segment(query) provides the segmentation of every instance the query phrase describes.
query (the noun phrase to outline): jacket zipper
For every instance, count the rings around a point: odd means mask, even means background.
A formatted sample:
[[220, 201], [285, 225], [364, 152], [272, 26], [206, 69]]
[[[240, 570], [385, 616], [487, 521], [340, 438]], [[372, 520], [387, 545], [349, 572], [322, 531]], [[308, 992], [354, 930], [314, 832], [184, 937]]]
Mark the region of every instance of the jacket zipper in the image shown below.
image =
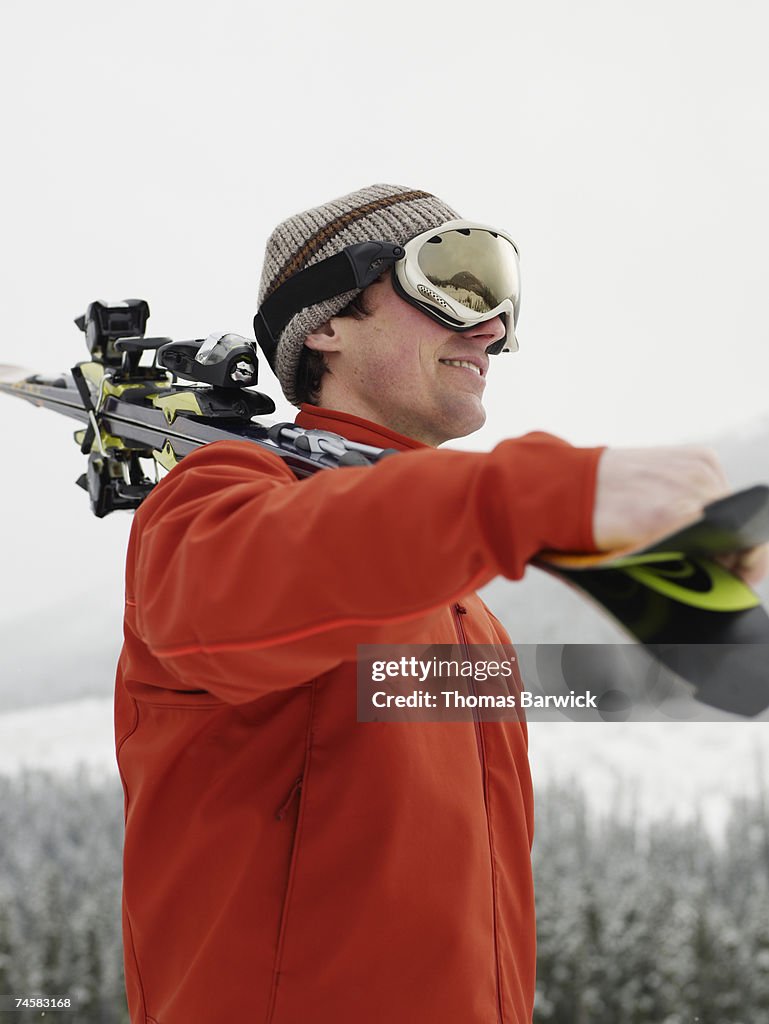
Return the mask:
[[[297, 815], [293, 823], [289, 861], [289, 876], [283, 898], [277, 942], [277, 948], [273, 970], [273, 979], [269, 998], [266, 1022], [270, 1024], [274, 1017], [279, 973], [279, 965], [281, 957], [294, 870], [298, 839], [299, 821], [302, 806], [298, 806]], [[298, 801], [303, 783], [303, 776], [299, 776], [294, 780], [286, 797], [280, 807], [275, 811], [275, 818], [279, 821], [283, 821], [294, 803]]]
[[302, 786], [303, 777], [299, 776], [294, 782], [288, 795], [281, 806], [275, 814], [277, 820], [283, 820], [293, 801], [300, 791]]
[[[464, 606], [456, 603], [453, 608], [456, 628], [464, 658], [469, 661], [469, 649], [462, 618], [468, 612]], [[484, 802], [486, 802], [485, 773], [485, 759], [483, 749], [478, 709], [473, 708], [472, 713], [479, 759], [481, 764], [483, 784]], [[473, 694], [477, 696], [474, 679], [470, 676], [470, 686]]]
[[[472, 709], [476, 740], [480, 765], [483, 796], [486, 815], [490, 862], [492, 878], [492, 904], [496, 986], [497, 996], [497, 1012], [499, 1024], [503, 1023], [503, 1014], [501, 994], [497, 924], [497, 885], [494, 861], [486, 782], [486, 761], [478, 710]], [[453, 607], [455, 626], [465, 659], [469, 661], [469, 648], [462, 617], [467, 614], [467, 608], [456, 602]], [[472, 695], [477, 696], [474, 678], [469, 676]]]

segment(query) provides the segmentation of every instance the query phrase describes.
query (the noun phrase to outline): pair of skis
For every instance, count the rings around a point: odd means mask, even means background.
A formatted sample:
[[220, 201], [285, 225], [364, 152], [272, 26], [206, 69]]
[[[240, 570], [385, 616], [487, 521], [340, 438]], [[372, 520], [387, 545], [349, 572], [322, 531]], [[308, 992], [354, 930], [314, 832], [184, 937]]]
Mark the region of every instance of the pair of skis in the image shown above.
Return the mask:
[[691, 524], [640, 549], [606, 555], [542, 554], [534, 564], [586, 595], [667, 668], [694, 685], [698, 701], [744, 716], [755, 716], [769, 707], [769, 615], [756, 594], [748, 585], [716, 561], [717, 556], [742, 551], [769, 541], [769, 486], [758, 485], [730, 495], [707, 506], [702, 516]]
[[[77, 482], [88, 491], [93, 512], [100, 518], [116, 510], [137, 509], [164, 471], [198, 447], [219, 440], [248, 440], [283, 458], [299, 479], [323, 468], [373, 464], [392, 452], [356, 443], [326, 431], [306, 431], [291, 423], [262, 425], [254, 418], [275, 411], [271, 398], [254, 390], [258, 364], [255, 344], [234, 334], [217, 334], [202, 340], [180, 342], [143, 336], [150, 308], [144, 300], [132, 299], [111, 306], [97, 301], [75, 322], [84, 333], [92, 359], [55, 378], [27, 374], [15, 367], [0, 366], [0, 390], [79, 421], [75, 437], [89, 463]], [[760, 485], [728, 496], [708, 506], [699, 520], [640, 549], [605, 555], [541, 554], [535, 564], [591, 600], [664, 665], [695, 686], [697, 700], [745, 716], [754, 716], [769, 707], [769, 616], [753, 590], [717, 562], [714, 556], [748, 549], [769, 540], [769, 487]], [[153, 352], [152, 366], [140, 363], [146, 352]], [[146, 475], [145, 463], [155, 466], [154, 478]]]

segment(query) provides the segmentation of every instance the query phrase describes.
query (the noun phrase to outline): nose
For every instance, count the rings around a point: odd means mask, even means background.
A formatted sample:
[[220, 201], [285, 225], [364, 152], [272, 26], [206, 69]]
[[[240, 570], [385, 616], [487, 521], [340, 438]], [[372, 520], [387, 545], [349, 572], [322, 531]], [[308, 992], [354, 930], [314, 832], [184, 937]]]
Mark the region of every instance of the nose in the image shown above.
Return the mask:
[[483, 343], [484, 347], [491, 345], [505, 337], [506, 333], [506, 328], [501, 316], [499, 315], [489, 320], [483, 321], [463, 333], [465, 337], [469, 337], [477, 340]]

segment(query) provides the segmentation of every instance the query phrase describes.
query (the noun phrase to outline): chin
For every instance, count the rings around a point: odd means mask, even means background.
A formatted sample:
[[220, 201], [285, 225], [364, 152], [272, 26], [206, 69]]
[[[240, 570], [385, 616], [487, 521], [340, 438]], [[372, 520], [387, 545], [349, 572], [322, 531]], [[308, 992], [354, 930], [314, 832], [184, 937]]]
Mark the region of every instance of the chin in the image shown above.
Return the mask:
[[482, 405], [477, 405], [471, 410], [465, 408], [460, 411], [455, 409], [455, 416], [447, 418], [447, 433], [446, 440], [465, 437], [478, 431], [486, 422], [486, 412]]

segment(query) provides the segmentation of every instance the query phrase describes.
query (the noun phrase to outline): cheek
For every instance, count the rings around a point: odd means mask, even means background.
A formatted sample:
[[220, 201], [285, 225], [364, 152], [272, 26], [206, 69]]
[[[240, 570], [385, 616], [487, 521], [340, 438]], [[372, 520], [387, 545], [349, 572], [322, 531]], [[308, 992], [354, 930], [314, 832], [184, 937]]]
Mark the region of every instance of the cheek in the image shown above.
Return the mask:
[[414, 382], [420, 372], [419, 349], [416, 339], [405, 332], [401, 333], [386, 332], [373, 331], [361, 339], [356, 366], [359, 378], [376, 387], [396, 386], [403, 388]]

